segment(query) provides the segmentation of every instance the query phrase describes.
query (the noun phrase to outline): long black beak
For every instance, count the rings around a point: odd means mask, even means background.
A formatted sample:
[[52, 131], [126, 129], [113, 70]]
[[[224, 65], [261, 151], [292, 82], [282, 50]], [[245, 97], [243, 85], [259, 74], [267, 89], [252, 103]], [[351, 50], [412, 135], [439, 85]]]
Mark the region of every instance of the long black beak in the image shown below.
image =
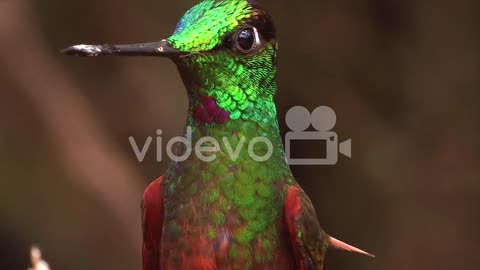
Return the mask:
[[140, 44], [116, 45], [77, 45], [69, 47], [61, 51], [63, 53], [67, 55], [78, 56], [147, 56], [174, 57], [181, 55], [181, 52], [173, 48], [172, 48], [165, 39], [159, 42], [156, 42]]

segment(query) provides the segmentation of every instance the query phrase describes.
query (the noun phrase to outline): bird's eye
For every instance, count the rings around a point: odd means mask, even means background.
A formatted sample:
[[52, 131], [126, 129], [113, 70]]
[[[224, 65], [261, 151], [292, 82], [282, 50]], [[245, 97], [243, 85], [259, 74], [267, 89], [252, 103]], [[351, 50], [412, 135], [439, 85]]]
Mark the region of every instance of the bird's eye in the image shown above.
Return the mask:
[[238, 32], [237, 33], [235, 37], [235, 44], [238, 50], [239, 50], [244, 53], [250, 53], [257, 49], [258, 48], [260, 44], [260, 40], [258, 32], [255, 28], [249, 27], [247, 27], [242, 29]]

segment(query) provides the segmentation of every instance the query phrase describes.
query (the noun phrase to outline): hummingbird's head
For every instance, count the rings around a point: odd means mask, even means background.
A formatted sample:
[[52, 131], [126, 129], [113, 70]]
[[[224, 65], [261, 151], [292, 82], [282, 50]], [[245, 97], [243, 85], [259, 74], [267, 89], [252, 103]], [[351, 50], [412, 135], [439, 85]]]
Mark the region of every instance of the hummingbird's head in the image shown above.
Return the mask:
[[274, 26], [268, 13], [252, 0], [205, 0], [188, 11], [178, 23], [173, 35], [159, 42], [133, 45], [105, 45], [101, 46], [79, 45], [68, 48], [64, 52], [68, 54], [92, 56], [103, 55], [137, 55], [166, 56], [173, 60], [178, 67], [190, 98], [191, 121], [195, 121], [201, 124], [222, 124], [230, 120], [270, 121], [275, 118], [276, 112], [273, 99], [276, 89], [276, 52], [277, 46]]
[[258, 121], [266, 118], [266, 114], [275, 114], [273, 96], [276, 90], [276, 70], [275, 63], [277, 44], [275, 38], [275, 30], [269, 15], [253, 1], [241, 0], [206, 0], [189, 10], [179, 22], [173, 35], [167, 40], [171, 47], [183, 53], [176, 61], [190, 97], [193, 119], [199, 122], [214, 123], [222, 123], [230, 120], [241, 119]]

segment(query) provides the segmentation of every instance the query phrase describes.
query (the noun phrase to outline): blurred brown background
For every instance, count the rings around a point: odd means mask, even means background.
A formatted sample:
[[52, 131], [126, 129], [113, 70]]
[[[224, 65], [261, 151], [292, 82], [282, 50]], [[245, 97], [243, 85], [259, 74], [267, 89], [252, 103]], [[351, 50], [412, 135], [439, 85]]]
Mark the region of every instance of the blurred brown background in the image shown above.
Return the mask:
[[[329, 258], [330, 269], [394, 270], [407, 269], [478, 269], [480, 262], [480, 142], [480, 2], [475, 0], [435, 1], [383, 0], [303, 1], [263, 0], [263, 4], [276, 20], [280, 44], [278, 105], [283, 134], [287, 131], [282, 118], [290, 106], [301, 105], [312, 110], [321, 104], [336, 109], [338, 120], [335, 130], [342, 139], [353, 138], [353, 159], [342, 158], [337, 166], [294, 167], [294, 174], [313, 200], [323, 227], [332, 234], [376, 254], [376, 259], [332, 251]], [[167, 60], [148, 58], [73, 58], [60, 55], [58, 50], [68, 45], [80, 43], [127, 43], [157, 40], [169, 36], [180, 16], [196, 2], [155, 0], [130, 1], [2, 0], [0, 6], [0, 269], [27, 269], [29, 244], [36, 243], [40, 245], [53, 270], [86, 269], [140, 269], [140, 201], [143, 188], [166, 169], [167, 163], [157, 163], [152, 150], [144, 163], [138, 163], [127, 139], [132, 135], [141, 143], [159, 128], [164, 130], [164, 140], [182, 133], [187, 99], [174, 65]], [[311, 156], [312, 149], [298, 149]]]

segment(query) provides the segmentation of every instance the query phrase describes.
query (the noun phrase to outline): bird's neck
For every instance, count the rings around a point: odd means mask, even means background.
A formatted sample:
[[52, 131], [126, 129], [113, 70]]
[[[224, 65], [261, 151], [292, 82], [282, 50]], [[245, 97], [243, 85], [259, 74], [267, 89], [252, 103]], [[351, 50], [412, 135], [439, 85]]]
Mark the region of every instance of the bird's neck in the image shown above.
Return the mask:
[[[283, 147], [276, 116], [276, 111], [266, 111], [258, 113], [259, 121], [254, 121], [250, 119], [238, 119], [234, 120], [230, 119], [222, 123], [211, 123], [209, 124], [197, 121], [195, 115], [197, 108], [190, 105], [185, 133], [186, 137], [191, 136], [192, 146], [194, 152], [196, 147], [209, 146], [218, 142], [222, 158], [232, 158], [232, 153], [239, 158], [235, 161], [254, 159], [258, 157], [263, 157], [267, 158], [264, 163], [276, 162], [279, 163], [285, 163]], [[272, 100], [270, 106], [276, 108]]]
[[[181, 63], [178, 67], [189, 97], [189, 107], [185, 133], [187, 138], [191, 140], [192, 153], [188, 162], [203, 162], [197, 153], [199, 147], [205, 147], [216, 146], [220, 151], [209, 153], [216, 156], [215, 160], [207, 162], [210, 166], [219, 162], [235, 164], [243, 166], [252, 162], [260, 163], [265, 166], [269, 164], [282, 167], [289, 171], [285, 158], [282, 142], [279, 131], [276, 108], [273, 97], [277, 89], [276, 76], [276, 68], [272, 65], [264, 65], [261, 72], [251, 69], [241, 68], [227, 68], [221, 65], [222, 61], [216, 61], [209, 63], [213, 67], [204, 71], [206, 64], [203, 69], [199, 70], [196, 64], [193, 69], [189, 64]], [[216, 66], [215, 73], [206, 72]], [[206, 74], [213, 75], [205, 78]]]
[[[219, 167], [226, 168], [233, 171], [241, 169], [245, 171], [251, 172], [253, 177], [259, 170], [254, 168], [276, 168], [269, 171], [271, 175], [263, 177], [264, 180], [271, 176], [274, 179], [281, 179], [286, 177], [291, 174], [289, 167], [286, 161], [276, 115], [275, 104], [271, 101], [265, 101], [264, 106], [272, 108], [268, 110], [259, 110], [258, 112], [260, 121], [254, 121], [250, 119], [243, 119], [229, 120], [223, 123], [212, 123], [208, 124], [197, 121], [194, 116], [196, 108], [195, 103], [191, 102], [189, 107], [188, 116], [184, 137], [187, 141], [191, 142], [190, 147], [190, 152], [186, 160], [179, 162], [174, 162], [172, 166], [176, 171], [187, 172], [191, 167], [202, 168], [191, 173], [201, 175], [210, 175], [211, 171]], [[187, 151], [185, 147], [181, 146], [176, 148], [177, 156], [181, 156]]]

